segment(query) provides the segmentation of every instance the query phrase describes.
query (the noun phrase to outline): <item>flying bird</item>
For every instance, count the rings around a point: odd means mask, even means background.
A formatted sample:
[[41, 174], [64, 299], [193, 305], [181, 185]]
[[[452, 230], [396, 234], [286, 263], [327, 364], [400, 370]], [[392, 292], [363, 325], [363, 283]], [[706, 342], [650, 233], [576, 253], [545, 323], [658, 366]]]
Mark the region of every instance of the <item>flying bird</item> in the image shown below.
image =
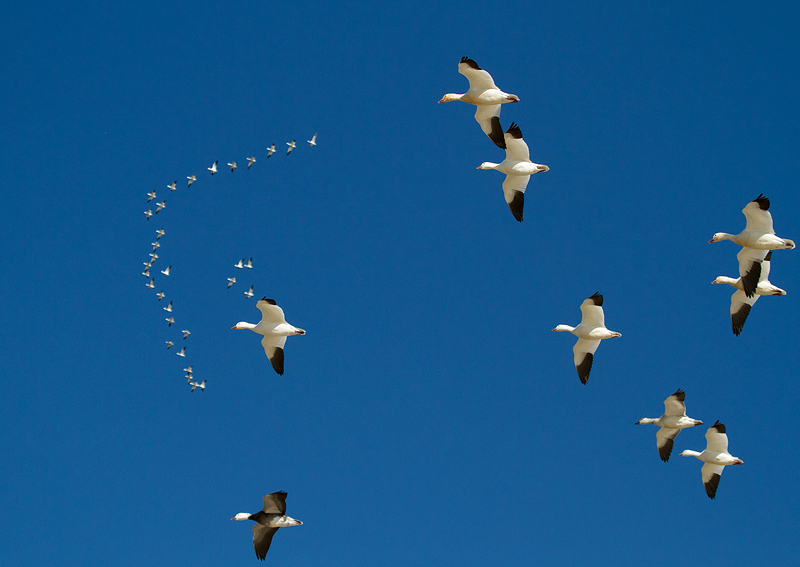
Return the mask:
[[192, 392], [196, 389], [194, 388], [199, 388], [202, 390], [206, 389], [205, 388], [206, 380], [205, 380], [201, 383], [197, 383], [196, 381], [192, 382], [190, 382]]
[[172, 312], [172, 302], [171, 300], [167, 306], [168, 307], [161, 308], [164, 310], [168, 312]]
[[294, 148], [296, 147], [295, 142], [295, 140], [290, 141], [292, 142], [286, 143], [288, 147], [286, 155], [289, 155]]
[[285, 515], [287, 493], [282, 491], [269, 494], [263, 497], [264, 506], [261, 511], [254, 514], [244, 513], [237, 513], [230, 521], [237, 521], [252, 520], [257, 523], [253, 526], [253, 543], [257, 559], [264, 560], [269, 550], [274, 535], [280, 527], [284, 527], [302, 525], [303, 522], [292, 518]]
[[145, 214], [147, 220], [149, 220], [149, 219], [153, 214], [151, 209], [149, 209], [143, 213]]
[[307, 141], [310, 145], [311, 146], [315, 146], [316, 144], [316, 140], [317, 136], [316, 132], [312, 137], [312, 139]]
[[168, 351], [170, 347], [173, 346], [174, 342], [173, 344], [171, 341], [165, 341], [167, 345], [167, 347]]
[[170, 318], [166, 318], [165, 321], [168, 322], [168, 327], [172, 327], [171, 326], [174, 322], [174, 318], [172, 317], [168, 317]]
[[183, 371], [189, 374], [192, 374], [192, 367], [191, 365], [183, 369]]
[[185, 357], [185, 353], [186, 347], [183, 347], [180, 351], [176, 353], [178, 356]]
[[192, 175], [187, 177], [188, 181], [188, 183], [187, 187], [190, 187], [192, 183], [196, 181], [196, 176], [194, 175]]
[[251, 286], [249, 290], [245, 292], [244, 293], [247, 299], [252, 298], [254, 294], [253, 291], [253, 286]]
[[[768, 279], [770, 270], [772, 251], [763, 251], [747, 248], [743, 248], [737, 256], [740, 261], [740, 273], [747, 267], [748, 272], [736, 279], [724, 276], [718, 276], [711, 284], [728, 284], [737, 289], [731, 297], [730, 313], [733, 334], [740, 335], [751, 308], [761, 295], [786, 295], [786, 291], [771, 284]], [[755, 271], [755, 267], [749, 267], [751, 264], [750, 260], [759, 257], [764, 259], [757, 263], [758, 278], [752, 293], [749, 297], [744, 287], [748, 276]], [[750, 281], [751, 287], [754, 282]]]
[[773, 221], [769, 210], [770, 203], [769, 199], [760, 194], [757, 198], [747, 204], [742, 211], [746, 218], [746, 227], [741, 233], [734, 235], [722, 232], [714, 234], [709, 243], [717, 242], [723, 240], [730, 240], [744, 247], [761, 250], [794, 249], [795, 245], [794, 241], [777, 237], [773, 228]]
[[159, 301], [165, 297], [165, 293], [164, 295], [163, 291], [161, 291], [157, 293], [158, 301]]
[[156, 198], [156, 194], [155, 190], [147, 194], [148, 197], [147, 202], [149, 202], [153, 199]]
[[163, 201], [158, 203], [157, 204], [157, 209], [155, 212], [156, 214], [165, 207], [165, 201]]
[[522, 223], [523, 217], [524, 193], [532, 174], [549, 171], [549, 167], [531, 162], [529, 158], [529, 149], [522, 136], [521, 129], [513, 122], [505, 134], [506, 157], [504, 161], [499, 164], [491, 162], [484, 162], [476, 169], [495, 169], [507, 175], [502, 185], [506, 201], [515, 219]]
[[190, 331], [186, 330], [182, 330], [181, 332], [183, 333], [183, 338], [184, 340], [191, 334]]
[[173, 183], [167, 186], [171, 191], [175, 191], [176, 189], [176, 187], [177, 181], [174, 181]]
[[153, 250], [155, 253], [155, 250], [161, 246], [160, 243], [156, 242], [150, 244], [153, 246]]
[[169, 274], [171, 267], [171, 265], [166, 268], [166, 269], [161, 271], [161, 273], [165, 275], [165, 276], [169, 276], [171, 274]]
[[702, 480], [706, 491], [709, 498], [714, 499], [724, 467], [730, 465], [742, 465], [743, 461], [728, 453], [728, 440], [725, 426], [718, 421], [709, 428], [705, 436], [707, 440], [707, 448], [701, 453], [691, 450], [684, 450], [679, 456], [693, 456], [705, 463], [701, 469]]
[[679, 433], [681, 429], [701, 425], [702, 421], [689, 418], [686, 414], [685, 393], [679, 389], [664, 401], [665, 413], [659, 418], [642, 418], [635, 424], [653, 424], [659, 426], [656, 436], [658, 453], [662, 461], [668, 462], [673, 446], [674, 440]]
[[597, 349], [602, 339], [620, 337], [621, 333], [610, 331], [604, 325], [603, 295], [596, 293], [582, 302], [580, 307], [582, 314], [581, 323], [576, 327], [562, 324], [551, 330], [557, 332], [569, 331], [579, 338], [573, 348], [575, 366], [581, 383], [587, 384], [593, 361], [593, 354]]
[[501, 104], [520, 101], [518, 96], [501, 91], [495, 84], [490, 74], [479, 67], [475, 61], [463, 56], [458, 65], [458, 72], [468, 79], [470, 87], [466, 93], [462, 94], [446, 93], [438, 103], [442, 103], [457, 100], [477, 106], [475, 118], [484, 132], [498, 147], [505, 149], [507, 141], [504, 137], [499, 119]]
[[275, 153], [275, 144], [273, 143], [268, 149], [267, 147], [268, 153], [267, 158], [271, 157], [272, 154]]
[[150, 282], [147, 284], [146, 285], [147, 288], [153, 289], [154, 287], [154, 278], [151, 278]]
[[307, 331], [294, 327], [286, 322], [283, 310], [278, 306], [274, 300], [264, 297], [257, 302], [257, 307], [262, 313], [262, 320], [257, 324], [242, 322], [237, 323], [232, 329], [249, 329], [264, 336], [261, 342], [267, 356], [275, 371], [282, 376], [284, 372], [284, 354], [283, 349], [288, 335], [304, 335]]
[[[146, 278], [151, 276], [150, 275], [149, 268], [151, 266], [149, 266], [145, 268], [145, 269], [142, 273]], [[151, 287], [148, 283], [147, 287]]]
[[254, 157], [249, 157], [248, 159], [247, 157], [248, 163], [248, 168], [249, 170], [252, 165], [252, 164], [256, 162], [256, 158]]
[[241, 259], [238, 263], [233, 266], [240, 269], [242, 269], [244, 268], [244, 259]]
[[227, 165], [231, 168], [230, 169], [232, 173], [237, 167], [237, 165], [235, 161], [231, 162], [230, 161]]
[[228, 290], [236, 281], [236, 279], [235, 277], [233, 278], [227, 278], [228, 282], [229, 282], [227, 286]]
[[159, 240], [161, 236], [163, 236], [165, 233], [164, 229], [160, 229], [155, 232], [157, 232], [157, 236], [156, 240]]
[[243, 266], [246, 268], [252, 269], [253, 267], [252, 263], [252, 259], [251, 257], [248, 261], [248, 263]]
[[219, 160], [215, 161], [211, 167], [207, 168], [211, 173], [212, 175], [216, 173], [217, 171], [217, 165], [218, 161]]

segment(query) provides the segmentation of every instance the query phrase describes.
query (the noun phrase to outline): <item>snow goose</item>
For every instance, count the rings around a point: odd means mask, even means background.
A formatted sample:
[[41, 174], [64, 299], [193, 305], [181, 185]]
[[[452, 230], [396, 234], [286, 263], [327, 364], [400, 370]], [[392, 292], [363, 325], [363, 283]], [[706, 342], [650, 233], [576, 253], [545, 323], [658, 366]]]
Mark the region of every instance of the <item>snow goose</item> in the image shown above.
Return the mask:
[[272, 154], [275, 153], [275, 145], [274, 143], [268, 148], [267, 149], [268, 153], [267, 158], [271, 157]]
[[155, 190], [147, 194], [148, 197], [147, 202], [149, 202], [153, 199], [156, 198], [156, 194]]
[[[743, 248], [737, 257], [747, 250], [758, 255], [764, 252], [763, 260], [758, 263], [758, 277], [753, 294], [748, 297], [744, 286], [748, 276], [755, 270], [751, 267], [747, 274], [735, 279], [724, 276], [717, 277], [711, 284], [729, 284], [737, 289], [731, 297], [730, 313], [733, 333], [738, 336], [740, 335], [751, 308], [757, 300], [760, 295], [786, 295], [786, 291], [771, 284], [768, 280], [770, 270], [772, 251], [761, 251], [747, 248]], [[745, 255], [740, 260], [740, 274], [742, 270], [742, 262], [744, 257], [746, 265], [750, 264], [749, 259], [753, 256]]]
[[172, 311], [172, 306], [173, 302], [171, 300], [168, 305], [166, 307], [162, 308], [164, 310], [171, 313]]
[[192, 183], [196, 181], [196, 176], [194, 175], [192, 175], [187, 177], [188, 181], [188, 183], [187, 187], [190, 187]]
[[235, 161], [231, 162], [230, 161], [227, 165], [231, 168], [230, 169], [232, 173], [237, 167], [237, 165]]
[[248, 164], [248, 168], [249, 170], [252, 165], [252, 164], [256, 162], [256, 158], [254, 157], [249, 157], [250, 158], [247, 158]]
[[174, 342], [173, 344], [171, 341], [165, 341], [165, 342], [167, 346], [168, 351], [170, 347], [173, 346]]
[[166, 269], [161, 271], [161, 273], [165, 275], [165, 276], [169, 276], [170, 274], [171, 265], [166, 268]]
[[233, 266], [237, 268], [239, 269], [243, 269], [245, 267], [244, 264], [244, 259], [241, 259], [238, 263]]
[[604, 324], [603, 295], [596, 293], [582, 302], [580, 307], [582, 314], [581, 323], [576, 327], [562, 324], [551, 330], [557, 332], [569, 331], [579, 338], [573, 348], [575, 366], [581, 383], [587, 384], [593, 361], [593, 354], [597, 349], [602, 339], [621, 337], [620, 333], [608, 330]]
[[[146, 278], [150, 277], [149, 267], [148, 265], [142, 273]], [[149, 285], [147, 285], [147, 287], [152, 287]]]
[[505, 160], [499, 164], [488, 162], [483, 163], [476, 169], [495, 169], [507, 175], [502, 185], [506, 201], [515, 219], [522, 223], [523, 217], [524, 193], [532, 174], [549, 171], [549, 167], [531, 162], [529, 158], [529, 149], [522, 136], [521, 129], [513, 122], [505, 134], [506, 156]]
[[635, 424], [653, 424], [660, 427], [656, 435], [658, 452], [662, 461], [668, 462], [672, 449], [674, 440], [679, 433], [681, 429], [701, 425], [702, 421], [690, 418], [686, 415], [685, 394], [682, 390], [678, 389], [675, 393], [664, 400], [665, 412], [660, 418], [642, 418]]
[[148, 211], [144, 211], [146, 218], [148, 221], [149, 219], [153, 214], [151, 209], [146, 210]]
[[182, 370], [188, 374], [192, 374], [192, 367], [190, 364], [188, 367]]
[[734, 235], [722, 232], [714, 234], [709, 243], [717, 242], [723, 240], [730, 240], [744, 247], [762, 250], [791, 249], [795, 248], [795, 244], [792, 240], [779, 238], [775, 234], [773, 227], [773, 221], [768, 209], [770, 205], [769, 199], [760, 194], [757, 198], [747, 204], [742, 211], [746, 218], [746, 227], [741, 233]]
[[176, 179], [173, 183], [167, 186], [171, 191], [175, 191], [176, 189], [177, 180]]
[[150, 244], [153, 246], [153, 251], [155, 252], [157, 248], [159, 248], [161, 246], [160, 243], [156, 242]]
[[254, 294], [253, 291], [253, 286], [251, 286], [249, 290], [245, 292], [244, 293], [247, 299], [252, 298]]
[[147, 284], [146, 285], [147, 288], [154, 289], [154, 278], [151, 278], [150, 282]]
[[205, 388], [206, 380], [205, 380], [201, 383], [197, 383], [196, 381], [192, 382], [190, 382], [192, 393], [195, 389], [196, 388], [200, 388], [202, 392]]
[[218, 161], [219, 160], [215, 161], [211, 167], [207, 168], [210, 172], [211, 172], [212, 176], [217, 172], [217, 167]]
[[227, 286], [228, 290], [236, 281], [236, 278], [234, 277], [232, 278], [227, 278], [228, 282], [229, 282]]
[[186, 330], [182, 330], [181, 332], [183, 333], [183, 338], [184, 340], [191, 334], [190, 331]]
[[185, 357], [186, 356], [185, 353], [186, 347], [183, 347], [180, 351], [175, 354], [179, 356], [181, 357]]
[[157, 253], [154, 252], [149, 254], [150, 258], [151, 258], [150, 262], [151, 266], [152, 264], [158, 257]]
[[166, 318], [165, 321], [168, 322], [168, 327], [172, 327], [170, 326], [175, 322], [173, 317], [168, 317], [170, 318]]
[[311, 147], [316, 145], [316, 140], [317, 136], [316, 132], [312, 137], [312, 139], [307, 141]]
[[252, 262], [252, 258], [250, 258], [247, 263], [247, 264], [244, 265], [245, 268], [252, 269], [253, 267]]
[[157, 203], [157, 209], [155, 212], [156, 214], [165, 207], [165, 200], [164, 200], [161, 202]]
[[257, 302], [257, 307], [262, 313], [262, 320], [257, 324], [242, 322], [237, 323], [232, 329], [249, 329], [264, 336], [261, 342], [267, 356], [275, 371], [282, 376], [284, 372], [284, 354], [283, 349], [288, 335], [304, 335], [307, 331], [294, 327], [286, 322], [283, 310], [278, 306], [274, 300], [264, 297]]
[[264, 505], [261, 511], [254, 514], [244, 513], [237, 513], [230, 521], [254, 520], [256, 523], [253, 527], [253, 544], [257, 558], [261, 560], [265, 559], [273, 537], [279, 528], [284, 527], [302, 525], [303, 522], [292, 518], [285, 515], [287, 492], [280, 491], [263, 496]]
[[691, 450], [684, 450], [679, 456], [693, 456], [705, 463], [701, 468], [702, 480], [706, 491], [709, 498], [714, 499], [724, 467], [730, 465], [740, 465], [744, 462], [728, 453], [728, 440], [725, 426], [718, 421], [709, 428], [705, 436], [707, 440], [706, 449], [701, 453]]
[[296, 147], [295, 142], [295, 140], [290, 141], [292, 142], [286, 143], [288, 147], [286, 155], [289, 155], [294, 148]]
[[157, 236], [156, 240], [159, 240], [161, 236], [163, 236], [165, 233], [164, 229], [160, 229], [155, 232], [157, 232]]
[[470, 87], [465, 94], [445, 94], [438, 103], [442, 103], [457, 100], [478, 106], [474, 117], [482, 129], [497, 146], [505, 149], [505, 142], [499, 120], [500, 104], [519, 101], [519, 97], [515, 95], [506, 93], [497, 88], [490, 74], [479, 67], [475, 61], [467, 57], [462, 57], [458, 65], [458, 72], [468, 79]]
[[163, 291], [161, 291], [157, 293], [158, 301], [159, 301], [165, 297], [165, 295]]

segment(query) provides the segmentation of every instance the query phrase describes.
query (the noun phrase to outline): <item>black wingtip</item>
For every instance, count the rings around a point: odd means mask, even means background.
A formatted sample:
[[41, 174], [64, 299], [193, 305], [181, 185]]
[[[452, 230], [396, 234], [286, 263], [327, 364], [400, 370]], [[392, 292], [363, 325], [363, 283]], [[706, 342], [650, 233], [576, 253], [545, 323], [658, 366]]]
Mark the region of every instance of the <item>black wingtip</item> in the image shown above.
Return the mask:
[[770, 202], [768, 198], [764, 197], [762, 192], [757, 198], [752, 201], [756, 202], [762, 210], [768, 210], [770, 205]]
[[737, 312], [731, 315], [732, 331], [738, 337], [741, 333], [751, 308], [750, 304], [743, 304]]
[[772, 251], [773, 250], [769, 250], [763, 261], [769, 262], [771, 261]]
[[707, 483], [703, 483], [708, 496], [711, 499], [715, 499], [715, 495], [719, 484], [720, 478], [720, 474], [715, 473], [711, 477]]
[[500, 123], [499, 116], [495, 116], [491, 118], [491, 131], [487, 135], [499, 148], [506, 149], [505, 139], [502, 128]]
[[673, 437], [666, 440], [666, 441], [664, 446], [658, 448], [660, 458], [664, 462], [668, 462], [673, 448], [674, 441]]
[[675, 396], [677, 400], [683, 402], [685, 399], [685, 392], [681, 390], [683, 389], [679, 389], [672, 395]]
[[594, 305], [598, 306], [602, 306], [603, 304], [603, 297], [599, 292], [595, 292], [593, 295], [588, 298], [588, 299], [593, 301]]
[[514, 217], [517, 221], [522, 222], [523, 220], [524, 196], [524, 192], [516, 191], [513, 199], [508, 205]]
[[506, 131], [506, 133], [507, 133], [511, 134], [514, 138], [518, 139], [522, 139], [523, 137], [521, 130], [517, 124], [513, 122], [512, 123]]
[[714, 425], [712, 425], [710, 429], [712, 428], [717, 430], [717, 432], [721, 434], [725, 434], [726, 433], [726, 429], [724, 425], [717, 420]]
[[270, 362], [274, 370], [280, 375], [284, 375], [284, 352], [282, 348], [276, 347], [275, 351], [273, 355], [270, 359]]
[[475, 61], [467, 57], [462, 57], [460, 61], [460, 63], [462, 63], [466, 64], [472, 68], [477, 70], [481, 70], [481, 69]]
[[580, 380], [582, 384], [587, 385], [593, 361], [593, 353], [586, 353], [584, 358], [580, 365], [576, 366], [577, 372]]
[[269, 304], [273, 305], [277, 305], [276, 301], [274, 299], [270, 299], [265, 296], [263, 297], [262, 297], [260, 301], [265, 301]]

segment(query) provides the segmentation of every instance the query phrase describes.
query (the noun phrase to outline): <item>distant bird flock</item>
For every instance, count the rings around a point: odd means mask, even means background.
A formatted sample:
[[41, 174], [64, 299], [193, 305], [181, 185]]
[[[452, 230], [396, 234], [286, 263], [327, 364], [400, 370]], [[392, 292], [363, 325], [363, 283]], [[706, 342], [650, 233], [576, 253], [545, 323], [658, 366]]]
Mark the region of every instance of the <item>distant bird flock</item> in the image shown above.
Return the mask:
[[[287, 337], [291, 334], [305, 334], [303, 330], [288, 325], [283, 317], [283, 310], [272, 300], [265, 297], [256, 304], [262, 312], [262, 321], [256, 325], [241, 322], [232, 328], [249, 328], [264, 336], [262, 343], [268, 358], [276, 372], [282, 375], [284, 366], [283, 348]], [[160, 240], [166, 233], [165, 229], [161, 228], [156, 231], [156, 242], [151, 242], [152, 250], [149, 254], [149, 258], [144, 264], [143, 274], [148, 280], [145, 285], [148, 289], [155, 289], [155, 277], [151, 276], [150, 270], [159, 256], [156, 251], [162, 246]], [[205, 391], [207, 380], [199, 382], [194, 379], [192, 364], [184, 370], [191, 393], [197, 389]], [[163, 309], [171, 316], [165, 318], [168, 329], [177, 323], [173, 311], [173, 303], [171, 299]], [[150, 208], [144, 212], [147, 221], [166, 207], [166, 199], [158, 202], [155, 213]], [[252, 257], [232, 264], [235, 268], [245, 270], [254, 268]], [[219, 160], [215, 160], [207, 169], [212, 176], [217, 173]], [[188, 189], [198, 180], [197, 174], [186, 176]], [[250, 285], [249, 290], [242, 292], [247, 300], [254, 296], [254, 285]], [[246, 157], [248, 171], [257, 161], [256, 156]], [[157, 198], [157, 191], [147, 192], [147, 203]], [[226, 163], [232, 173], [237, 169], [237, 162], [232, 160]], [[183, 346], [175, 355], [187, 358], [187, 347]], [[227, 289], [231, 288], [238, 280], [233, 276], [227, 279]], [[318, 145], [316, 132], [308, 142], [310, 147]], [[166, 186], [171, 192], [177, 190], [177, 179]], [[296, 146], [295, 139], [288, 143], [287, 156]], [[267, 150], [267, 159], [276, 151], [274, 142]], [[159, 272], [169, 278], [172, 264]], [[159, 302], [167, 296], [162, 290], [155, 294]], [[182, 340], [186, 340], [192, 333], [184, 328], [182, 332]], [[175, 343], [167, 339], [165, 343], [168, 351]]]
[[[463, 56], [458, 65], [458, 72], [469, 80], [469, 88], [465, 94], [445, 94], [439, 103], [458, 100], [476, 106], [475, 119], [491, 141], [507, 153], [501, 163], [483, 162], [477, 169], [495, 169], [505, 174], [502, 187], [506, 203], [517, 222], [523, 222], [524, 194], [532, 175], [549, 171], [549, 167], [532, 162], [520, 128], [514, 121], [504, 133], [500, 123], [501, 104], [520, 102], [520, 97], [500, 90], [489, 73], [473, 60]], [[794, 241], [775, 236], [768, 199], [761, 194], [742, 209], [746, 219], [745, 229], [740, 234], [715, 233], [710, 242], [730, 240], [742, 247], [738, 254], [739, 278], [720, 276], [711, 283], [732, 285], [736, 290], [731, 297], [730, 313], [733, 334], [740, 335], [751, 308], [761, 295], [784, 296], [787, 292], [768, 282], [773, 250], [794, 249]], [[582, 322], [576, 327], [561, 324], [551, 330], [558, 332], [570, 332], [578, 338], [573, 348], [575, 369], [582, 384], [588, 384], [594, 356], [602, 340], [621, 337], [621, 333], [606, 329], [602, 294], [596, 292], [581, 303]], [[239, 322], [231, 329], [248, 329], [263, 336], [261, 342], [268, 360], [277, 374], [284, 374], [284, 348], [288, 336], [305, 334], [305, 330], [295, 327], [287, 322], [283, 311], [272, 298], [263, 297], [255, 303], [263, 316], [258, 324]], [[718, 421], [706, 431], [706, 449], [701, 452], [685, 450], [679, 456], [693, 456], [702, 461], [701, 478], [708, 497], [714, 500], [724, 466], [744, 464], [742, 460], [729, 454], [726, 427]], [[263, 497], [264, 508], [255, 514], [239, 513], [231, 520], [254, 520], [253, 544], [257, 558], [264, 561], [275, 532], [281, 527], [303, 524], [285, 515], [286, 492], [275, 492]], [[676, 438], [682, 429], [694, 427], [704, 422], [686, 416], [685, 393], [679, 389], [664, 400], [664, 414], [658, 418], [642, 418], [635, 424], [653, 424], [659, 427], [656, 436], [656, 447], [661, 461], [668, 462]], [[155, 285], [149, 271], [158, 257], [159, 239], [166, 233], [160, 228], [143, 273], [148, 280], [146, 287], [154, 289]], [[197, 382], [190, 364], [184, 371], [191, 391], [205, 389], [207, 381]], [[231, 265], [238, 270], [253, 268], [253, 258], [242, 258]], [[155, 213], [150, 208], [144, 212], [147, 220], [166, 208], [166, 200], [157, 202]], [[286, 143], [288, 156], [296, 147], [296, 139]], [[218, 172], [216, 159], [207, 169], [212, 176]], [[244, 293], [246, 300], [255, 296], [252, 284]], [[273, 143], [267, 150], [267, 160], [277, 151]], [[247, 170], [257, 162], [256, 156], [247, 158]], [[232, 275], [227, 280], [228, 290], [238, 282]], [[317, 133], [306, 142], [312, 147], [317, 145]], [[157, 199], [155, 190], [147, 193], [147, 202]], [[237, 161], [226, 163], [232, 173], [237, 169]], [[196, 175], [189, 175], [187, 188], [197, 181]], [[185, 358], [187, 346], [183, 346], [176, 354]], [[172, 313], [173, 304], [171, 300], [163, 310]], [[171, 316], [166, 319], [170, 328], [177, 321]], [[172, 265], [160, 272], [169, 277]], [[160, 290], [156, 296], [160, 302], [166, 296]], [[175, 192], [177, 181], [166, 186]], [[184, 341], [192, 333], [182, 330]], [[175, 345], [172, 341], [166, 341], [167, 349]]]

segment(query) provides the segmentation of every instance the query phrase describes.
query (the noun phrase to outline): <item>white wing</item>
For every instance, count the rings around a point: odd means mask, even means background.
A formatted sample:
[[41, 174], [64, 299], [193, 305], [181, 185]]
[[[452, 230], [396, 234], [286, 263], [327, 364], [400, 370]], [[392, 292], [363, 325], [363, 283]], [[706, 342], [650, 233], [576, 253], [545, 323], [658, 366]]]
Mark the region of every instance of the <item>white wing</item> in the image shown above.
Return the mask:
[[468, 79], [470, 86], [470, 90], [475, 89], [483, 91], [490, 89], [498, 89], [490, 74], [486, 71], [482, 69], [476, 69], [477, 65], [472, 59], [465, 58], [458, 64], [458, 72], [463, 75]]
[[283, 375], [284, 371], [284, 355], [283, 350], [287, 337], [285, 336], [279, 336], [265, 335], [262, 340], [261, 343], [270, 362], [274, 369], [279, 375]]
[[685, 404], [682, 398], [685, 398], [685, 394], [680, 390], [666, 399], [664, 400], [665, 409], [665, 415], [670, 416], [681, 416], [686, 415], [686, 411]]
[[581, 325], [584, 325], [598, 327], [605, 327], [604, 320], [604, 312], [602, 306], [596, 305], [592, 299], [588, 298], [582, 303], [580, 307], [582, 315]]
[[[518, 161], [529, 162], [530, 160], [528, 146], [522, 137], [520, 132], [519, 137], [514, 136], [511, 132], [507, 131], [505, 134], [506, 152], [506, 159], [512, 161]], [[513, 123], [509, 130], [512, 130], [514, 125]]]
[[728, 449], [728, 439], [726, 433], [719, 432], [717, 428], [721, 426], [723, 431], [725, 430], [724, 425], [717, 423], [709, 428], [706, 433], [705, 436], [707, 440], [707, 445], [706, 450], [708, 451], [720, 453], [727, 453]]
[[268, 299], [264, 297], [257, 302], [257, 306], [262, 313], [262, 319], [265, 321], [277, 323], [286, 323], [285, 316], [283, 310], [276, 304], [274, 300]]
[[504, 134], [500, 124], [499, 117], [502, 105], [477, 105], [477, 109], [475, 114], [475, 118], [486, 135], [500, 148], [506, 149], [506, 143]]
[[[761, 196], [757, 199], [747, 204], [742, 211], [747, 219], [745, 230], [749, 232], [768, 234], [775, 234], [773, 227], [773, 222], [771, 214], [768, 210], [769, 204], [769, 200]], [[766, 209], [761, 209], [761, 203], [765, 204]]]

